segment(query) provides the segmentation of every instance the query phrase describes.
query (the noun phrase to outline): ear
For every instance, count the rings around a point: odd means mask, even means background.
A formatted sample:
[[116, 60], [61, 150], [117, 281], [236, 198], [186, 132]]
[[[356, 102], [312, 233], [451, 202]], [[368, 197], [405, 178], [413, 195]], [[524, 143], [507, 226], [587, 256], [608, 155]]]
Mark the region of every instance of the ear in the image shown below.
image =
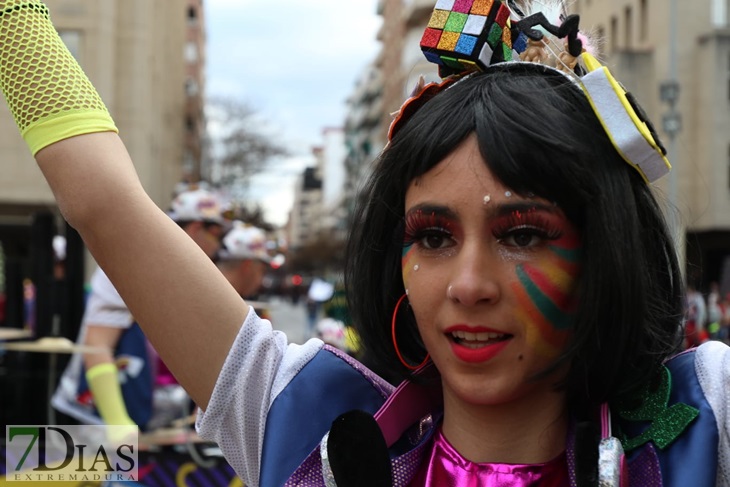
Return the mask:
[[390, 460], [386, 443], [381, 430], [372, 415], [360, 410], [353, 410], [339, 416], [332, 424], [327, 443], [327, 452], [337, 487], [360, 487], [389, 486], [393, 485]]

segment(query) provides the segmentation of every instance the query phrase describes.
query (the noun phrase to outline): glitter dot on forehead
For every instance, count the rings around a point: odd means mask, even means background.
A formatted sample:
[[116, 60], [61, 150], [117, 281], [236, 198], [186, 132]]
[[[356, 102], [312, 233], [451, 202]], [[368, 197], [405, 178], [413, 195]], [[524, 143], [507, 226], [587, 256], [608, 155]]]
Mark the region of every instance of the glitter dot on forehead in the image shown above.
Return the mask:
[[512, 192], [510, 191], [506, 191], [505, 194], [506, 197], [508, 198], [512, 196]]
[[417, 263], [416, 265], [414, 265], [413, 269], [415, 270], [413, 271], [417, 271], [419, 270], [419, 266]]
[[489, 195], [485, 195], [483, 198], [483, 204], [485, 204], [485, 205], [489, 203], [491, 199], [491, 196]]

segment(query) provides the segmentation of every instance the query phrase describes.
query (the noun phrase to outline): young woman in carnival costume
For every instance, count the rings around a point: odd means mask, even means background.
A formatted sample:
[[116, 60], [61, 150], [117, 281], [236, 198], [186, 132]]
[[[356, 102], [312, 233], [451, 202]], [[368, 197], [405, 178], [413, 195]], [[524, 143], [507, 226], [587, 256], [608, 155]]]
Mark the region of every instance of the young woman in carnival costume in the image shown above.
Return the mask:
[[566, 485], [705, 486], [730, 484], [727, 394], [728, 348], [716, 341], [672, 358], [680, 342], [682, 282], [672, 242], [649, 183], [670, 169], [662, 148], [637, 106], [605, 69], [584, 50], [576, 18], [522, 11], [510, 1], [439, 1], [421, 44], [428, 58], [440, 64], [444, 83], [418, 87], [391, 125], [389, 144], [376, 163], [355, 218], [347, 270], [351, 314], [374, 366], [406, 380], [396, 389], [361, 364], [317, 340], [295, 346], [247, 307], [200, 249], [146, 197], [105, 106], [52, 27], [46, 7], [34, 0], [0, 0], [0, 84], [14, 117], [69, 222], [77, 228], [160, 354], [202, 409], [197, 426], [200, 434], [217, 442], [246, 485], [416, 485], [489, 486]]

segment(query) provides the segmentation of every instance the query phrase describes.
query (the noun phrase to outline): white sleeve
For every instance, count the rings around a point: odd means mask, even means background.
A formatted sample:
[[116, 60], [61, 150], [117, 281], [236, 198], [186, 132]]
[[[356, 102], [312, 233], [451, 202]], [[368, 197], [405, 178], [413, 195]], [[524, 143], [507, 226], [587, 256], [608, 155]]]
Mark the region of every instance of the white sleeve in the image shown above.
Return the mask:
[[199, 410], [196, 428], [201, 437], [217, 443], [228, 462], [247, 486], [257, 486], [259, 481], [261, 455], [267, 417], [271, 404], [277, 396], [296, 375], [324, 346], [322, 340], [312, 339], [302, 345], [288, 344], [284, 332], [273, 330], [269, 321], [260, 319], [251, 307], [249, 313], [223, 365], [206, 410]]
[[696, 352], [695, 368], [700, 384], [708, 402], [714, 412], [717, 423], [719, 439], [718, 452], [718, 470], [717, 485], [730, 485], [730, 347], [718, 341], [709, 341], [699, 346]]
[[129, 310], [121, 297], [107, 276], [98, 266], [91, 278], [91, 291], [87, 301], [82, 323], [119, 328], [126, 328], [130, 326], [134, 320]]

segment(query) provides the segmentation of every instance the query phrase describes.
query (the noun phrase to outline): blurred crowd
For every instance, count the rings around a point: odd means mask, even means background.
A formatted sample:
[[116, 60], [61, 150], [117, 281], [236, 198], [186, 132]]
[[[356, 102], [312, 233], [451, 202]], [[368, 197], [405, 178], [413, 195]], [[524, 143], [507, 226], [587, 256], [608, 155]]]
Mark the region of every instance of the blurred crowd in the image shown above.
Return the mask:
[[697, 346], [709, 340], [716, 340], [730, 343], [730, 292], [723, 295], [717, 282], [712, 282], [706, 295], [690, 284], [687, 288], [686, 299], [685, 348]]
[[[137, 425], [144, 430], [153, 430], [170, 426], [195, 410], [190, 399], [148, 342], [126, 305], [102, 269], [96, 268], [90, 283], [84, 316], [76, 341], [78, 345], [103, 349], [103, 353], [75, 354], [64, 371], [51, 403], [56, 410], [84, 424]], [[279, 272], [286, 259], [265, 230], [247, 222], [230, 218], [231, 213], [216, 193], [193, 185], [184, 188], [175, 195], [167, 214], [214, 262], [239, 295], [249, 303], [260, 317], [272, 320], [269, 297], [277, 294], [295, 304], [301, 303], [307, 307], [307, 337], [318, 337], [328, 344], [354, 356], [360, 351], [352, 328], [342, 286], [318, 277], [313, 278]], [[31, 330], [36, 301], [31, 284], [26, 299], [26, 324]], [[65, 256], [62, 237], [54, 240], [55, 260], [62, 264]], [[273, 285], [276, 277], [285, 284]]]

